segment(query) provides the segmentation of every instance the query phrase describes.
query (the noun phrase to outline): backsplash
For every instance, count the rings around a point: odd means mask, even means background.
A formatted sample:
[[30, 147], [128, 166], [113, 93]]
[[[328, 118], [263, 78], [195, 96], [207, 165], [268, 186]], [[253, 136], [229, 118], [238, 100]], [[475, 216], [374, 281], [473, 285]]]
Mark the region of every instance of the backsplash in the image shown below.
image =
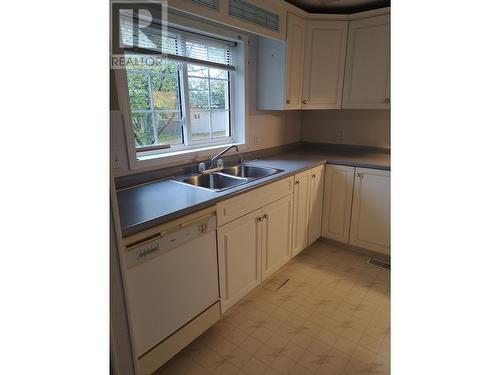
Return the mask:
[[365, 110], [361, 109], [351, 110], [341, 109], [343, 110], [325, 110], [303, 111], [302, 118], [301, 141], [339, 144], [372, 146], [384, 148], [390, 148], [390, 110]]

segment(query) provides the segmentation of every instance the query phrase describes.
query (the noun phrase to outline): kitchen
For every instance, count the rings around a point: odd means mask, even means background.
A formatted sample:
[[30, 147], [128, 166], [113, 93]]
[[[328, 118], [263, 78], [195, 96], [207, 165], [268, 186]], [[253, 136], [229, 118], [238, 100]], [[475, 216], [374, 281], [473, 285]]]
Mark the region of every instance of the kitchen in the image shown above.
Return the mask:
[[[498, 294], [498, 221], [500, 181], [496, 172], [499, 66], [496, 7], [492, 2], [421, 4], [383, 0], [114, 0], [77, 7], [58, 1], [9, 3], [1, 27], [4, 32], [4, 101], [3, 216], [1, 337], [2, 371], [9, 374], [238, 375], [488, 374], [500, 373], [497, 342], [500, 334]], [[24, 43], [35, 36], [44, 43]]]
[[[111, 113], [111, 155], [116, 193], [115, 230], [122, 233], [116, 244], [124, 295], [121, 308], [116, 308], [128, 325], [135, 374], [205, 373], [212, 374], [305, 373], [352, 374], [365, 371], [390, 372], [390, 12], [389, 4], [369, 4], [320, 13], [308, 12], [287, 2], [205, 1], [169, 1], [167, 10], [155, 17], [157, 27], [134, 29], [133, 10], [120, 21], [122, 37], [130, 46], [122, 50], [128, 64], [113, 71], [116, 84], [116, 110]], [[167, 35], [158, 48], [164, 53], [155, 60], [154, 39]], [[162, 28], [156, 18], [167, 19]], [[294, 267], [304, 267], [303, 272], [294, 272]]]

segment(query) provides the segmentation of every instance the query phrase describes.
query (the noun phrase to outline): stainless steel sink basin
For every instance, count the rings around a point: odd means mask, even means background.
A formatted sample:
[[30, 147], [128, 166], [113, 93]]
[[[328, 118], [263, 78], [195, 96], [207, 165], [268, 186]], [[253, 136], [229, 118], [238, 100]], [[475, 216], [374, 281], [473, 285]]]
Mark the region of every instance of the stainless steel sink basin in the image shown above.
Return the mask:
[[236, 166], [223, 168], [222, 170], [212, 173], [205, 173], [189, 176], [181, 176], [171, 179], [175, 182], [192, 186], [197, 188], [206, 189], [215, 192], [221, 191], [245, 184], [251, 181], [269, 176], [281, 172], [282, 170], [273, 168], [242, 164]]
[[247, 178], [253, 179], [266, 177], [277, 173], [282, 170], [266, 167], [247, 165], [236, 165], [238, 166], [229, 167], [222, 169], [221, 172], [229, 175]]
[[214, 191], [221, 191], [226, 189], [244, 184], [249, 181], [245, 178], [240, 178], [222, 174], [220, 173], [213, 173], [209, 174], [203, 174], [187, 177], [179, 181], [196, 187], [208, 189]]

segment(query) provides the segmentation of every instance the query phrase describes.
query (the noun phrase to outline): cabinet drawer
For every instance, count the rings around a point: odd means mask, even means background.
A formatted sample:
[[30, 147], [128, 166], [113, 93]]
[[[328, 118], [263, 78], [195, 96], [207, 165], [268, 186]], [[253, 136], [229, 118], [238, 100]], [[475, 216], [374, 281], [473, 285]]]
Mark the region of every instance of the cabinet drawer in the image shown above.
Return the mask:
[[217, 214], [218, 226], [221, 226], [229, 222], [264, 206], [290, 194], [293, 193], [293, 177], [289, 177], [256, 189], [247, 193], [242, 194], [224, 201], [217, 204]]

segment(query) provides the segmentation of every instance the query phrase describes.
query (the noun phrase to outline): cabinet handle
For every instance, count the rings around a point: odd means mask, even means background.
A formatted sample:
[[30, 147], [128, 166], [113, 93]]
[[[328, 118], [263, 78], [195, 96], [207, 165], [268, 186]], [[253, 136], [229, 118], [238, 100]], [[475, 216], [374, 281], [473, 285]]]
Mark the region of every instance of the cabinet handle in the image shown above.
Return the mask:
[[358, 171], [355, 175], [357, 176], [355, 177], [362, 177], [364, 176], [360, 173]]
[[316, 174], [314, 174], [313, 173], [312, 178], [316, 178]]
[[286, 104], [290, 104], [292, 102], [289, 100], [290, 99], [286, 100]]
[[266, 213], [263, 217], [264, 219], [268, 219], [268, 215]]
[[307, 104], [307, 100], [303, 100], [302, 103], [303, 104]]
[[298, 180], [294, 182], [296, 183], [295, 184], [297, 185], [301, 182]]
[[387, 100], [386, 98], [384, 102], [388, 104], [390, 101], [391, 100], [387, 98]]
[[262, 222], [263, 218], [264, 217], [259, 217], [257, 220], [260, 222]]

